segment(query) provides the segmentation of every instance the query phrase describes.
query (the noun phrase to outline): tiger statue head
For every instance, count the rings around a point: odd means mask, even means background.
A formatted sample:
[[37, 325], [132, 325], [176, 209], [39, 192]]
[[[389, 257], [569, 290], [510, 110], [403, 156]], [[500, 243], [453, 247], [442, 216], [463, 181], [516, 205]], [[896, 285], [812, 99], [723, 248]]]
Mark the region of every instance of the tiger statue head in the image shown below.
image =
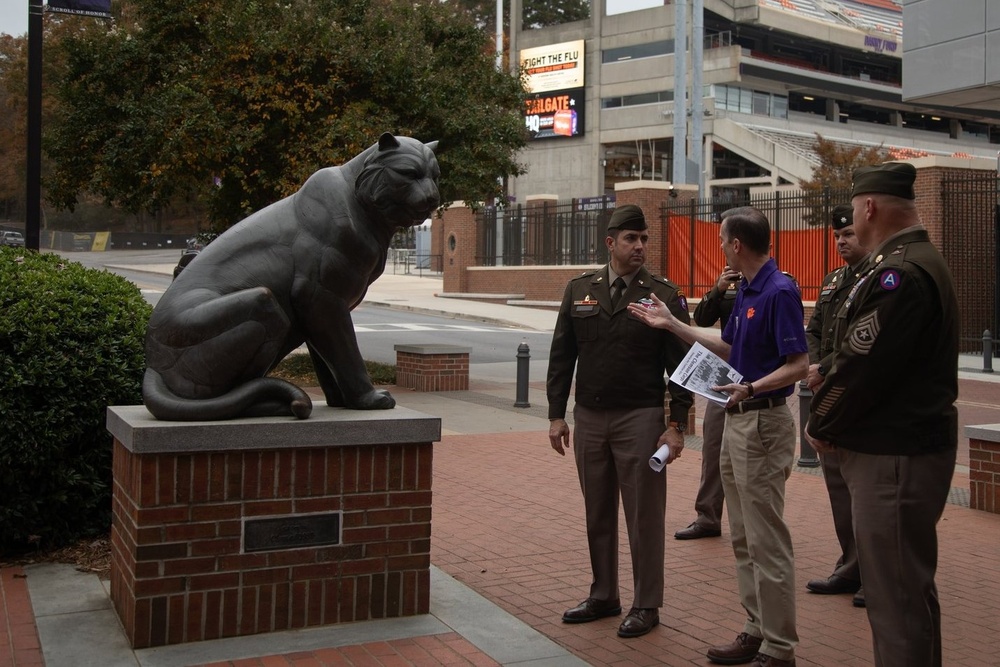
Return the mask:
[[408, 137], [398, 137], [388, 133], [384, 133], [364, 161], [362, 169], [355, 182], [356, 196], [365, 208], [401, 227], [411, 226], [422, 223], [440, 205], [440, 196], [437, 183], [440, 171], [434, 152], [439, 142], [435, 141], [426, 144]]

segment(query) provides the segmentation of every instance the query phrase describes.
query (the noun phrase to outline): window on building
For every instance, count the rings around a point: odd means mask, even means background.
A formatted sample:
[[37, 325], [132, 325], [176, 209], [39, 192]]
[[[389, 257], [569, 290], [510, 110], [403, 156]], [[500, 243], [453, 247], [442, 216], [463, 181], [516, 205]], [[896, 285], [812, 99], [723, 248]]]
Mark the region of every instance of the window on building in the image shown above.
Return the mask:
[[753, 102], [752, 113], [756, 115], [770, 115], [770, 95], [757, 91], [753, 91]]
[[617, 108], [674, 101], [673, 91], [657, 91], [659, 92], [645, 93], [633, 95], [602, 98], [601, 103], [601, 109]]
[[769, 116], [779, 118], [787, 118], [788, 106], [788, 101], [786, 97], [765, 92], [748, 90], [736, 86], [716, 85], [705, 93], [714, 97], [716, 108], [740, 113]]

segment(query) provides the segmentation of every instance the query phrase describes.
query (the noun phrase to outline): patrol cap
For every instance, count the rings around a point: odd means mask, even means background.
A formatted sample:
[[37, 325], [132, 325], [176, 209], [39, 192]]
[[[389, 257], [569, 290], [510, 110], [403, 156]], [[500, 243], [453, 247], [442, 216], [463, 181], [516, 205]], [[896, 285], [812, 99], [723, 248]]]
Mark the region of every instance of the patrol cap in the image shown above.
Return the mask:
[[853, 171], [852, 197], [867, 193], [878, 193], [887, 194], [911, 200], [915, 199], [915, 194], [913, 186], [916, 176], [916, 170], [911, 163], [887, 162], [880, 165], [861, 167]]
[[834, 207], [832, 211], [831, 225], [834, 230], [839, 230], [851, 225], [853, 225], [853, 206], [850, 204], [839, 204]]
[[609, 231], [625, 229], [632, 230], [646, 230], [648, 227], [643, 212], [638, 206], [631, 204], [627, 204], [616, 208], [610, 219], [607, 229]]

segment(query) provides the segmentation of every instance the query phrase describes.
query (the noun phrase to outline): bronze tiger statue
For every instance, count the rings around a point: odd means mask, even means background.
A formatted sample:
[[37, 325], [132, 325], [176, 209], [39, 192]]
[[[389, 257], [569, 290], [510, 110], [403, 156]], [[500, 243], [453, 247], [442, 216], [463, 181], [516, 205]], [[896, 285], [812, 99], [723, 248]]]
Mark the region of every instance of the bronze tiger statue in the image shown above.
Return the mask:
[[265, 375], [291, 351], [306, 343], [328, 405], [359, 409], [391, 409], [396, 402], [387, 391], [374, 389], [357, 344], [351, 313], [384, 270], [389, 244], [397, 229], [422, 223], [439, 205], [437, 145], [385, 133], [377, 143], [343, 165], [323, 169], [313, 174], [297, 192], [247, 217], [208, 245], [167, 289], [153, 311], [146, 336], [146, 369], [142, 390], [145, 406], [155, 418], [170, 421], [220, 420], [256, 416], [309, 416], [313, 407], [309, 396], [294, 384]]

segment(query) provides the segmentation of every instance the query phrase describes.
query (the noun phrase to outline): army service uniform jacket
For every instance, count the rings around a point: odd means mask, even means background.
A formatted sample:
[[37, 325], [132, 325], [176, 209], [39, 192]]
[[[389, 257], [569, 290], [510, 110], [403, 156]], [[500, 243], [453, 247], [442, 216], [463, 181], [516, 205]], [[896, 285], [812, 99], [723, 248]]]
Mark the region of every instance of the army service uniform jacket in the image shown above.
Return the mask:
[[[689, 349], [689, 345], [664, 330], [651, 328], [627, 313], [627, 305], [648, 298], [651, 292], [667, 304], [673, 314], [687, 324], [690, 320], [686, 301], [676, 285], [664, 278], [652, 275], [641, 266], [612, 312], [608, 271], [606, 266], [598, 271], [587, 272], [569, 282], [564, 294], [552, 339], [547, 379], [548, 415], [550, 419], [564, 418], [576, 366], [575, 403], [594, 409], [635, 408], [663, 406], [667, 385], [663, 372], [672, 373]], [[693, 398], [687, 390], [670, 382], [670, 421], [686, 424]]]
[[730, 282], [725, 290], [720, 290], [717, 284], [713, 286], [709, 292], [704, 295], [695, 310], [693, 318], [699, 327], [711, 327], [717, 322], [721, 322], [721, 327], [725, 328], [733, 309], [739, 286], [738, 282]]
[[858, 263], [858, 267], [843, 266], [831, 272], [824, 278], [819, 297], [816, 302], [813, 313], [806, 328], [806, 333], [810, 363], [820, 363], [820, 374], [825, 375], [832, 366], [832, 360], [836, 347], [835, 327], [840, 306], [859, 277], [861, 269], [866, 265], [866, 258]]
[[868, 262], [838, 311], [835, 336], [840, 342], [825, 382], [812, 399], [809, 433], [838, 447], [869, 454], [888, 455], [916, 455], [957, 447], [957, 413], [954, 403], [957, 397], [958, 312], [953, 280], [943, 258], [930, 241], [926, 230], [919, 225], [892, 236], [869, 256]]

